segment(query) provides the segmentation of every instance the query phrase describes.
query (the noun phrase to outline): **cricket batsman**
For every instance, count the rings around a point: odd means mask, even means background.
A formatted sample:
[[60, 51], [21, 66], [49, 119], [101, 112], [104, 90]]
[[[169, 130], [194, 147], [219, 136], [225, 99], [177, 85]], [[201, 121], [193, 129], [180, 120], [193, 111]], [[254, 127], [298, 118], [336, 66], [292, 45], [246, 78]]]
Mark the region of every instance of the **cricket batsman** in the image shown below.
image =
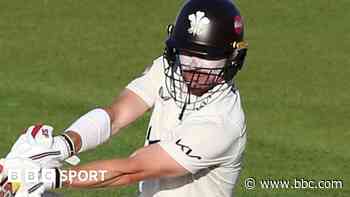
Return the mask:
[[[168, 36], [165, 42], [165, 49], [162, 56], [154, 60], [141, 76], [130, 82], [111, 105], [89, 111], [71, 124], [61, 135], [52, 136], [53, 127], [40, 124], [31, 126], [18, 139], [7, 156], [0, 161], [1, 183], [0, 196], [14, 196], [39, 197], [45, 191], [63, 187], [81, 189], [115, 187], [139, 183], [139, 197], [232, 197], [235, 185], [238, 181], [242, 166], [242, 157], [246, 143], [246, 123], [239, 91], [234, 80], [237, 73], [243, 66], [248, 46], [244, 39], [244, 26], [242, 17], [238, 9], [231, 0], [187, 0], [180, 10], [174, 24], [168, 26]], [[108, 160], [100, 160], [82, 165], [73, 166], [65, 170], [61, 166], [64, 161], [73, 164], [78, 164], [77, 154], [93, 149], [107, 141], [150, 109], [152, 113], [146, 133], [145, 145], [127, 158], [112, 158]], [[31, 171], [31, 179], [21, 173]]]

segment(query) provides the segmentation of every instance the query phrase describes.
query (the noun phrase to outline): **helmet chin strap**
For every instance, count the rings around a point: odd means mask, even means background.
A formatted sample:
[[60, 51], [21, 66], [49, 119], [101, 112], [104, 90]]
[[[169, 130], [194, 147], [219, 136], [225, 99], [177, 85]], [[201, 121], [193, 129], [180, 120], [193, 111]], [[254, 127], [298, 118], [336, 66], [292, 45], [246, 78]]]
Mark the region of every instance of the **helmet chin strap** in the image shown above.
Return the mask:
[[189, 90], [186, 96], [186, 100], [185, 98], [186, 101], [183, 106], [179, 115], [179, 120], [182, 121], [183, 116], [186, 109], [187, 105], [190, 101], [190, 96], [191, 98], [190, 92]]
[[191, 91], [189, 87], [193, 82], [194, 78], [194, 75], [192, 75], [189, 85], [185, 88], [187, 88], [187, 92], [184, 105], [183, 106], [181, 112], [179, 116], [179, 120], [181, 121], [182, 119], [187, 106], [188, 103], [189, 105], [191, 96]]

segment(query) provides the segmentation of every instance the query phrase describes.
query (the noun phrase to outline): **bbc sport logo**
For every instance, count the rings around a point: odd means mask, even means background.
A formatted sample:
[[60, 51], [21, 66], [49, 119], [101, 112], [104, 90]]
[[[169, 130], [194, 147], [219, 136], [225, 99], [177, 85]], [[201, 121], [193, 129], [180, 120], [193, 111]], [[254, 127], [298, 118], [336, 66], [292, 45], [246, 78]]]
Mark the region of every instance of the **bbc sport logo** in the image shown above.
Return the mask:
[[[18, 182], [18, 181], [27, 183], [50, 182], [56, 180], [56, 170], [54, 169], [43, 169], [39, 171], [35, 170], [9, 170], [8, 173], [8, 178], [10, 182]], [[103, 181], [105, 180], [105, 176], [107, 172], [106, 170], [88, 170], [90, 171], [84, 170], [79, 171], [67, 170], [60, 170], [60, 180], [63, 182], [67, 182], [72, 183], [74, 179], [75, 180], [82, 181], [82, 182], [89, 181], [96, 181], [100, 180]]]

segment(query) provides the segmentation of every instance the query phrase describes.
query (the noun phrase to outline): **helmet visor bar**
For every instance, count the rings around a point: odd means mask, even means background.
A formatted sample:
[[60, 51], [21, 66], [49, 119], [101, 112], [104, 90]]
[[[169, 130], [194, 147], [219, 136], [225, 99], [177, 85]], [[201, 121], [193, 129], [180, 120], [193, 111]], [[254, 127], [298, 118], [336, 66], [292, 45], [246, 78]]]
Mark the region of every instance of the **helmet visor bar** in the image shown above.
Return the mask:
[[179, 79], [183, 79], [183, 84], [187, 85], [186, 92], [198, 96], [200, 96], [207, 92], [214, 87], [219, 84], [225, 83], [223, 76], [223, 69], [227, 60], [228, 59], [213, 60], [209, 60], [191, 56], [183, 55], [179, 54], [176, 63], [180, 70], [179, 75], [180, 73]]

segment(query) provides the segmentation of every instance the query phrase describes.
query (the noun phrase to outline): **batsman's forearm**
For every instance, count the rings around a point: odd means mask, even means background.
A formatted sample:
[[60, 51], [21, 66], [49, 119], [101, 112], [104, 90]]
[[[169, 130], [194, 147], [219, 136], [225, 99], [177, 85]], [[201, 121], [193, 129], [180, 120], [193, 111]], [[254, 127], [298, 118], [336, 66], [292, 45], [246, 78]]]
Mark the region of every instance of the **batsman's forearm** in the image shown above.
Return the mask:
[[[66, 171], [62, 171], [63, 175], [60, 176], [64, 179], [63, 186], [70, 188], [97, 188], [113, 186], [120, 186], [130, 184], [129, 176], [127, 175], [133, 173], [130, 165], [128, 159], [116, 159], [112, 160], [106, 160], [98, 161], [83, 165], [72, 168]], [[81, 175], [86, 175], [86, 174], [90, 175], [87, 178]], [[118, 182], [118, 184], [115, 183]]]

